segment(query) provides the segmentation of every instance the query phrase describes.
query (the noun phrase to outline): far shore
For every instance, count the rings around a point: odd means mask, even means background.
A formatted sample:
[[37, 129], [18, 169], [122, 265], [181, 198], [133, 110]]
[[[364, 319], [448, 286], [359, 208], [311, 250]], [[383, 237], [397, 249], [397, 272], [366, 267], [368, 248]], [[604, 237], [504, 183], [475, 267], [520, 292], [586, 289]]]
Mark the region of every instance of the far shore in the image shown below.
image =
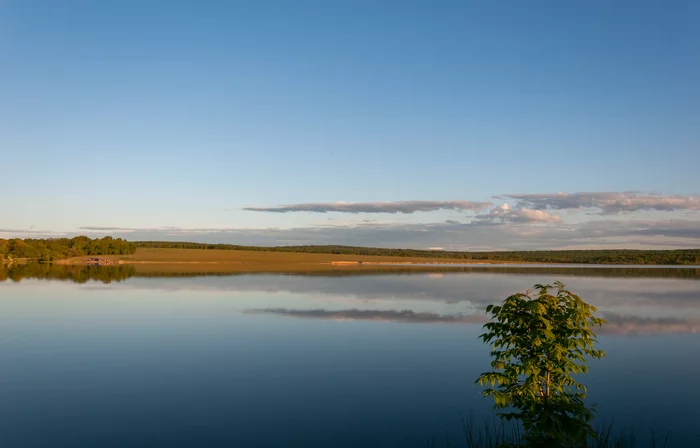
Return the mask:
[[[465, 266], [481, 266], [493, 264], [524, 264], [520, 262], [512, 262], [454, 259], [440, 259], [417, 257], [369, 256], [332, 254], [218, 250], [159, 248], [139, 248], [133, 255], [94, 255], [55, 260], [51, 263], [56, 265], [75, 266], [103, 265], [108, 266], [133, 266], [141, 273], [157, 272], [200, 273], [226, 273], [251, 272], [262, 273], [327, 272], [380, 272], [389, 271], [399, 268], [420, 270], [429, 267], [448, 269], [456, 265]], [[31, 260], [18, 261], [20, 264]]]
[[441, 259], [417, 257], [371, 256], [332, 254], [277, 252], [211, 250], [200, 249], [138, 248], [134, 255], [126, 255], [84, 256], [53, 261], [55, 264], [72, 265], [86, 265], [95, 263], [93, 259], [98, 258], [102, 263], [113, 265], [129, 264], [140, 265], [163, 265], [167, 264], [184, 265], [225, 265], [229, 267], [237, 267], [256, 268], [288, 266], [301, 266], [308, 267], [316, 265], [325, 269], [332, 267], [340, 268], [347, 267], [371, 266], [454, 265], [522, 264], [522, 262], [513, 262], [455, 259]]

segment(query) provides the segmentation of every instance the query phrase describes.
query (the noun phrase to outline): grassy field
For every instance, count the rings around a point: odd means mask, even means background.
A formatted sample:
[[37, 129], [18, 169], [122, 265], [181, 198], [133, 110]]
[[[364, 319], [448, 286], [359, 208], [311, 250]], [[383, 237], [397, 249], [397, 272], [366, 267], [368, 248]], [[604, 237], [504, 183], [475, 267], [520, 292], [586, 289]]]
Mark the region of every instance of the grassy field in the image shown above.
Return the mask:
[[[310, 271], [336, 269], [340, 270], [359, 269], [378, 269], [391, 268], [390, 264], [412, 265], [421, 264], [483, 264], [485, 263], [459, 259], [436, 259], [415, 257], [370, 256], [302, 253], [246, 251], [234, 251], [195, 249], [138, 248], [134, 255], [114, 255], [101, 256], [98, 258], [110, 260], [112, 264], [134, 264], [140, 273], [152, 270], [162, 271], [165, 266], [178, 271], [197, 272], [271, 271], [278, 272], [306, 270]], [[87, 264], [89, 257], [85, 256], [59, 261], [60, 264]]]

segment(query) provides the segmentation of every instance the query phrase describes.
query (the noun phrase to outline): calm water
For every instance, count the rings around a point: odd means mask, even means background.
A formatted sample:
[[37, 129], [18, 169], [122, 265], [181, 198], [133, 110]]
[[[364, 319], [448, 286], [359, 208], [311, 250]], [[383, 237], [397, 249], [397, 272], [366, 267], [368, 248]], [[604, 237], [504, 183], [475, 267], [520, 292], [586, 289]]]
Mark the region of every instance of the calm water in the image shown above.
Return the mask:
[[614, 419], [619, 428], [634, 429], [639, 440], [647, 440], [651, 430], [670, 433], [669, 446], [695, 446], [700, 439], [698, 379], [700, 375], [700, 269], [649, 269], [480, 268], [407, 274], [406, 270], [374, 275], [248, 275], [180, 277], [141, 276], [133, 271], [0, 271], [0, 434], [0, 447], [166, 447], [195, 446], [416, 447], [431, 437], [459, 439], [461, 413], [471, 413], [476, 422], [491, 416], [490, 402], [480, 397], [473, 380], [488, 367], [488, 349], [476, 340], [481, 331], [484, 306], [537, 283], [559, 280], [601, 309], [609, 322], [599, 338], [609, 357], [591, 363], [591, 372], [583, 379], [603, 421]]

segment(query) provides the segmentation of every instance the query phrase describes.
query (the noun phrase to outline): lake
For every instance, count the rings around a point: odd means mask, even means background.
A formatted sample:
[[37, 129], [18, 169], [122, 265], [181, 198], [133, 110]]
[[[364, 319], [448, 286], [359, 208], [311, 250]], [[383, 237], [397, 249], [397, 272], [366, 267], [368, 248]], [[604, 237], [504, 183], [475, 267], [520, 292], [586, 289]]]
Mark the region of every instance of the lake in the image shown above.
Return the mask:
[[597, 403], [598, 420], [635, 433], [638, 441], [649, 442], [652, 429], [657, 435], [669, 433], [668, 446], [693, 446], [700, 438], [698, 416], [700, 365], [700, 269], [609, 267], [496, 267], [363, 270], [284, 274], [236, 274], [140, 273], [133, 268], [18, 267], [0, 270], [0, 447], [201, 447], [205, 446], [404, 447], [426, 446], [426, 440], [451, 438], [454, 446], [465, 446], [460, 436], [462, 414], [480, 423], [493, 416], [490, 399], [482, 398], [473, 380], [489, 367], [488, 347], [476, 340], [484, 321], [483, 308], [531, 285], [559, 280], [589, 303], [598, 306], [609, 323], [599, 332], [600, 347], [608, 352], [606, 359], [590, 361], [590, 373], [580, 379], [589, 389], [589, 403]]

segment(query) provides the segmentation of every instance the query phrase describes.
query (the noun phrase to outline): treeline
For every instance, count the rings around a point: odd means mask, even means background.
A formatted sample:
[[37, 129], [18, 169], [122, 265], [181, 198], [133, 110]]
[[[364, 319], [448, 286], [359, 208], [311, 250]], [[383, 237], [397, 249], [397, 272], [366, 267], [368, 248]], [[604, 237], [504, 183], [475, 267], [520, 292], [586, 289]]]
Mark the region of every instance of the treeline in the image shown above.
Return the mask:
[[371, 256], [419, 257], [423, 258], [483, 261], [494, 261], [554, 263], [670, 265], [700, 265], [700, 249], [662, 250], [565, 250], [472, 252], [362, 247], [331, 245], [283, 246], [269, 247], [183, 242], [165, 242], [151, 241], [129, 242], [120, 238], [105, 237], [100, 239], [91, 239], [85, 235], [72, 238], [36, 239], [0, 239], [0, 259], [30, 259], [44, 262], [80, 256], [125, 255], [133, 254], [138, 247], [149, 248], [163, 248], [252, 251], [308, 253]]
[[471, 252], [380, 248], [326, 245], [320, 246], [285, 246], [267, 247], [181, 242], [134, 241], [136, 247], [154, 248], [202, 249], [215, 250], [234, 250], [280, 252], [315, 253], [370, 256], [418, 257], [438, 259], [453, 259], [483, 261], [494, 261], [560, 263], [601, 264], [681, 265], [700, 265], [700, 249], [662, 250], [566, 250]]
[[122, 255], [133, 254], [136, 250], [136, 246], [120, 238], [105, 237], [100, 239], [92, 239], [86, 236], [79, 236], [72, 238], [36, 239], [0, 239], [0, 259], [30, 259], [42, 262], [49, 262], [54, 260], [87, 255]]

